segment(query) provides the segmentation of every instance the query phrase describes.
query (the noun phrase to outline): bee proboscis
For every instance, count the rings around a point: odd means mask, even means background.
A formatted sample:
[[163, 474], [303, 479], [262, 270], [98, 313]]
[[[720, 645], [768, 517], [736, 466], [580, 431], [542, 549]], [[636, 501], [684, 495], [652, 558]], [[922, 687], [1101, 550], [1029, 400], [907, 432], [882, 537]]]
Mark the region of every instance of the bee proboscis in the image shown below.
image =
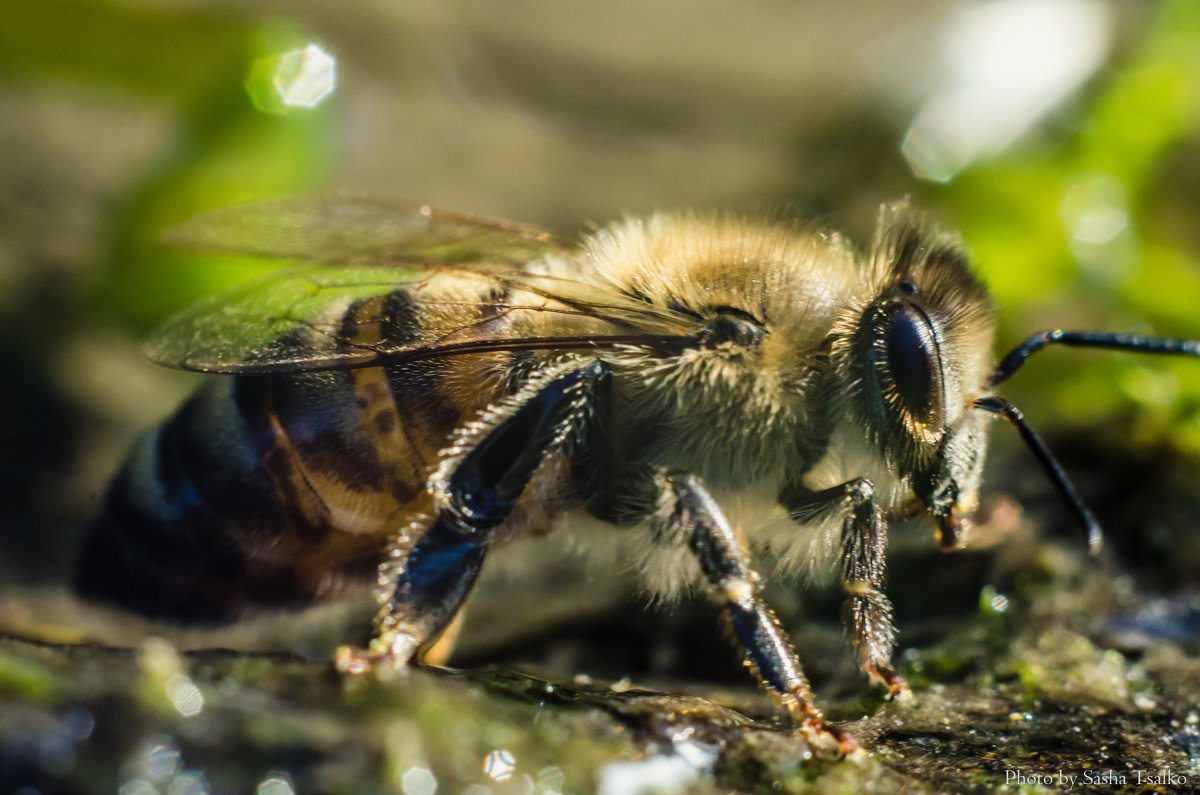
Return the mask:
[[721, 602], [756, 674], [808, 737], [850, 750], [855, 741], [823, 719], [789, 640], [760, 593], [755, 557], [764, 552], [785, 567], [835, 565], [846, 596], [846, 627], [862, 670], [897, 696], [907, 687], [891, 666], [894, 636], [891, 604], [883, 592], [886, 528], [895, 519], [928, 513], [945, 550], [960, 545], [979, 497], [988, 419], [998, 414], [1015, 424], [1098, 548], [1099, 527], [1020, 412], [992, 391], [1037, 350], [1051, 343], [1163, 353], [1200, 354], [1196, 341], [1056, 330], [1035, 334], [993, 366], [994, 315], [989, 297], [954, 238], [929, 232], [904, 205], [884, 207], [873, 246], [861, 256], [837, 235], [793, 225], [663, 214], [604, 227], [574, 246], [535, 228], [371, 200], [337, 197], [283, 200], [218, 211], [181, 226], [175, 237], [193, 247], [299, 261], [290, 267], [206, 300], [169, 321], [148, 343], [149, 357], [170, 367], [230, 375], [212, 381], [138, 445], [115, 480], [81, 557], [75, 586], [83, 594], [156, 617], [188, 622], [222, 622], [250, 610], [300, 607], [373, 586], [381, 604], [369, 647], [338, 652], [344, 671], [403, 665], [431, 648], [459, 612], [491, 546], [569, 523], [624, 527], [645, 563], [650, 587], [669, 594], [699, 582]]

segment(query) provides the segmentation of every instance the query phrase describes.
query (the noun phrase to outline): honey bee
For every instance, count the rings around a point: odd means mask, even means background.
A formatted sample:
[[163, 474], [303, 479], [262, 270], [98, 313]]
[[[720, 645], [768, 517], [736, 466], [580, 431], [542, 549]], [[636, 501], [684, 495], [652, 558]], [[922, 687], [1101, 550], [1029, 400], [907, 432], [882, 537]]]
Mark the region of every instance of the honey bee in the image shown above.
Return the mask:
[[698, 583], [722, 602], [749, 666], [809, 739], [849, 752], [855, 740], [822, 717], [791, 643], [760, 594], [756, 557], [788, 568], [835, 567], [846, 598], [845, 626], [862, 670], [896, 697], [907, 687], [891, 665], [895, 631], [884, 584], [886, 528], [897, 519], [929, 514], [943, 550], [960, 546], [978, 502], [989, 419], [998, 414], [1013, 423], [1098, 547], [1100, 528], [1019, 411], [992, 391], [1048, 343], [1196, 355], [1197, 342], [1090, 332], [1042, 331], [993, 363], [993, 305], [955, 238], [930, 231], [905, 205], [884, 206], [870, 251], [861, 256], [837, 234], [729, 218], [662, 214], [603, 227], [574, 246], [539, 229], [408, 206], [341, 197], [284, 200], [219, 211], [184, 224], [175, 237], [193, 247], [299, 261], [291, 267], [207, 299], [169, 321], [148, 343], [149, 358], [166, 366], [231, 376], [212, 380], [138, 445], [116, 477], [82, 551], [74, 585], [80, 594], [158, 618], [212, 624], [255, 610], [302, 607], [374, 587], [381, 604], [368, 647], [339, 649], [338, 667], [352, 673], [423, 659], [460, 611], [492, 546], [566, 525], [605, 524], [626, 529], [655, 591], [672, 595]]

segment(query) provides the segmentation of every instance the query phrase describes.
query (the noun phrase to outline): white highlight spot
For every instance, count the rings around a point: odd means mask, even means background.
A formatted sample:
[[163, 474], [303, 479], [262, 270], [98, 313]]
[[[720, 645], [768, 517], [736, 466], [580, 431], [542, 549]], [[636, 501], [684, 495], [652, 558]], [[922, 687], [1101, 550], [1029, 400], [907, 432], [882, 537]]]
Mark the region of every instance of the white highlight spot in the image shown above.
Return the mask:
[[285, 773], [270, 773], [268, 777], [259, 782], [256, 787], [256, 795], [295, 795], [295, 791], [289, 776]]
[[401, 782], [403, 792], [407, 795], [433, 795], [437, 790], [437, 780], [431, 771], [422, 767], [412, 767], [403, 774]]
[[1109, 175], [1098, 175], [1072, 185], [1064, 198], [1060, 213], [1072, 239], [1080, 243], [1095, 245], [1103, 245], [1111, 241], [1128, 226], [1129, 220], [1127, 196], [1124, 184]]
[[198, 687], [186, 675], [178, 674], [171, 677], [166, 684], [166, 691], [168, 697], [178, 712], [185, 717], [191, 717], [200, 713], [204, 705], [204, 697]]
[[951, 20], [941, 46], [947, 74], [943, 85], [928, 98], [905, 136], [902, 151], [915, 175], [944, 183], [976, 159], [1003, 151], [1094, 73], [1102, 64], [1111, 46], [1111, 8], [1097, 0], [995, 0], [981, 4], [971, 4]]
[[334, 90], [336, 81], [336, 60], [316, 44], [310, 44], [305, 48], [286, 53], [280, 57], [279, 65], [275, 73], [274, 85], [279, 96], [287, 106], [314, 107]]
[[602, 767], [599, 773], [598, 795], [646, 795], [684, 792], [688, 786], [711, 768], [717, 757], [717, 749], [689, 740], [673, 743], [674, 753], [670, 755], [657, 755], [633, 762], [611, 762]]
[[493, 780], [500, 781], [509, 779], [515, 771], [516, 761], [512, 752], [506, 749], [496, 749], [487, 755], [484, 760], [483, 769], [486, 775]]
[[286, 113], [293, 109], [315, 107], [334, 91], [336, 84], [336, 60], [318, 45], [309, 43], [306, 47], [255, 61], [245, 86], [256, 107], [266, 112], [280, 114]]

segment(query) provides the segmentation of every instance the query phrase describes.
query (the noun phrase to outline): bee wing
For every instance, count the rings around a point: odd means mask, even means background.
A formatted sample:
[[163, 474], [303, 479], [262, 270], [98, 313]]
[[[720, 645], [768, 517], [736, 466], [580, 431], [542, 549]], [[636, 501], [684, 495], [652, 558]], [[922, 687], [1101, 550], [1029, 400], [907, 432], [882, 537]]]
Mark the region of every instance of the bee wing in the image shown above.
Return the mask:
[[[674, 348], [688, 343], [696, 331], [694, 320], [597, 286], [559, 278], [490, 267], [439, 265], [428, 269], [399, 264], [330, 266], [313, 263], [266, 275], [203, 300], [168, 321], [146, 344], [146, 354], [157, 363], [186, 370], [238, 374], [282, 373], [395, 364], [440, 356], [514, 349], [577, 349], [633, 345]], [[550, 312], [557, 316], [552, 336], [531, 336], [527, 320]]]
[[426, 266], [483, 261], [516, 265], [567, 248], [565, 242], [538, 228], [501, 221], [438, 211], [422, 205], [391, 203], [373, 199], [341, 195], [286, 198], [224, 208], [199, 215], [165, 232], [163, 238], [168, 244], [189, 250], [337, 264], [399, 264], [416, 261]]

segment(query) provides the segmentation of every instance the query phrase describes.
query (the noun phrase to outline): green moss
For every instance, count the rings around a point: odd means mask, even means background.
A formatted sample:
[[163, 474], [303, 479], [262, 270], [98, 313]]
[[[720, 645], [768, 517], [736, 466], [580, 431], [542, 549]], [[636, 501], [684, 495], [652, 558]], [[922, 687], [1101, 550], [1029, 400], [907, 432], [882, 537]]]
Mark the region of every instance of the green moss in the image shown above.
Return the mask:
[[65, 694], [65, 688], [57, 676], [51, 671], [34, 661], [0, 651], [0, 691], [37, 703], [52, 703], [61, 700]]

